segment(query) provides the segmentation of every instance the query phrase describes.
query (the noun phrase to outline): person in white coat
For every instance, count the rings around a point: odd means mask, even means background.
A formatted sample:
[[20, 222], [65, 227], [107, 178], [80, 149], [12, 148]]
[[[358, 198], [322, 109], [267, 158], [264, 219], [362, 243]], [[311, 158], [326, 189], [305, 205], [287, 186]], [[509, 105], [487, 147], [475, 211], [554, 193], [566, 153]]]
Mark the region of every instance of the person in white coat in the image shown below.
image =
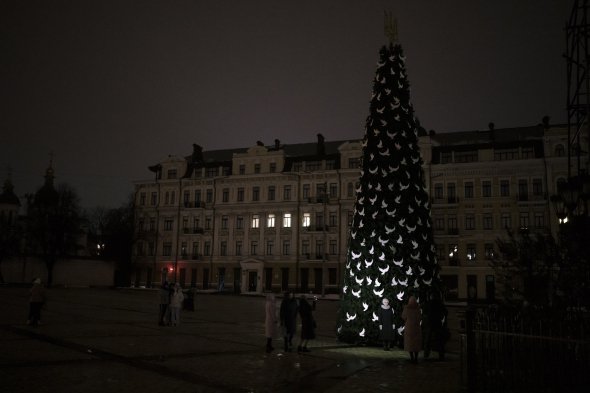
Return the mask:
[[184, 299], [184, 295], [181, 287], [179, 283], [175, 283], [173, 292], [171, 296], [170, 303], [170, 314], [171, 318], [170, 321], [173, 326], [178, 326], [180, 322], [180, 311], [182, 307]]

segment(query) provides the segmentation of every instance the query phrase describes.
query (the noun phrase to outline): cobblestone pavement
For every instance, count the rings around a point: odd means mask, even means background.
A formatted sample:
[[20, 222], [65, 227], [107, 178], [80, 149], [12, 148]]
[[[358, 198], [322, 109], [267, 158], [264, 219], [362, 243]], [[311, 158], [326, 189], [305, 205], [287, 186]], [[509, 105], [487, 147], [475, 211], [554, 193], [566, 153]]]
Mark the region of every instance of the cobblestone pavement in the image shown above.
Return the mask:
[[318, 337], [310, 343], [311, 352], [303, 354], [283, 352], [280, 339], [275, 341], [275, 351], [269, 354], [264, 351], [264, 301], [263, 297], [208, 294], [198, 294], [196, 301], [196, 310], [181, 312], [181, 325], [177, 327], [162, 327], [157, 324], [158, 295], [156, 291], [73, 288], [49, 289], [47, 306], [42, 313], [42, 325], [35, 328], [25, 325], [28, 306], [28, 288], [4, 288], [0, 289], [0, 379], [3, 392], [147, 392], [293, 392], [460, 392], [460, 365], [458, 353], [450, 353], [445, 362], [422, 360], [417, 365], [409, 363], [407, 353], [397, 350], [386, 352], [378, 348], [349, 346], [336, 341], [334, 334], [338, 301], [320, 300], [315, 313], [318, 324]]

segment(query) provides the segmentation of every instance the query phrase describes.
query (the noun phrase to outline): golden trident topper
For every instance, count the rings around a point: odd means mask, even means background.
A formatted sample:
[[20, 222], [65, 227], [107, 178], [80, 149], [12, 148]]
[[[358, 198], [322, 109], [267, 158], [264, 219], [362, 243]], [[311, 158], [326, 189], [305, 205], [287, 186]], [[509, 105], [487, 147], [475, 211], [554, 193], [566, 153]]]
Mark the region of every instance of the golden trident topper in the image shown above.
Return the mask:
[[384, 24], [384, 30], [385, 34], [389, 39], [392, 44], [396, 42], [398, 33], [397, 28], [397, 19], [393, 17], [392, 13], [390, 12], [385, 11]]

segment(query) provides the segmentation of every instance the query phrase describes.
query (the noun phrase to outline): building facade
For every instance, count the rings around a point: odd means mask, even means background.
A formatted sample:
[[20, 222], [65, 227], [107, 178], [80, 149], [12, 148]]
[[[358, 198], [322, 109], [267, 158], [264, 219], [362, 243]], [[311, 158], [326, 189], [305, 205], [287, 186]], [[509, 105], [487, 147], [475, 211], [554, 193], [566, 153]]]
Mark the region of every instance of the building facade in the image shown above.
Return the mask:
[[[237, 293], [292, 290], [318, 294], [339, 293], [345, 261], [349, 226], [351, 221], [362, 150], [361, 140], [327, 142], [320, 134], [316, 143], [282, 145], [277, 139], [271, 147], [259, 142], [254, 147], [203, 152], [200, 146], [194, 144], [192, 156], [184, 157], [170, 156], [150, 168], [153, 173], [153, 180], [136, 182], [136, 221], [137, 239], [134, 249], [132, 282], [137, 286], [154, 286], [165, 280], [180, 282], [183, 286], [230, 291]], [[432, 217], [442, 277], [446, 285], [448, 298], [493, 298], [495, 294], [495, 276], [489, 265], [496, 239], [506, 236], [506, 228], [556, 234], [557, 223], [549, 198], [556, 190], [557, 182], [567, 180], [567, 128], [538, 125], [533, 127], [426, 135], [419, 138], [426, 180], [432, 202]]]

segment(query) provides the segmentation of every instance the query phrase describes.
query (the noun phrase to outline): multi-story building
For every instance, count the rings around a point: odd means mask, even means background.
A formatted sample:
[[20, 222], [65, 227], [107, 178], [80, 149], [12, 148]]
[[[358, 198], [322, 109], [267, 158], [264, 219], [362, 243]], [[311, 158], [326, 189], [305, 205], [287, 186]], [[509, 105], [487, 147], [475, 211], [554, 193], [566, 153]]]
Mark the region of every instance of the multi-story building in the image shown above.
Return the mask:
[[[182, 158], [171, 156], [149, 169], [156, 175], [153, 180], [136, 182], [136, 213], [138, 240], [134, 247], [134, 285], [154, 285], [166, 280], [201, 288], [215, 288], [239, 292], [252, 292], [294, 290], [319, 294], [339, 293], [346, 253], [349, 225], [351, 221], [362, 152], [361, 140], [326, 142], [319, 134], [317, 143], [282, 145], [277, 139], [274, 145], [266, 146], [260, 142], [250, 148], [204, 151], [196, 144], [192, 155]], [[489, 266], [496, 239], [506, 235], [506, 228], [556, 233], [556, 221], [548, 197], [556, 192], [556, 183], [567, 180], [567, 128], [538, 125], [534, 127], [424, 135], [420, 139], [426, 180], [432, 201], [432, 217], [442, 275], [449, 298], [494, 297], [495, 273]]]

